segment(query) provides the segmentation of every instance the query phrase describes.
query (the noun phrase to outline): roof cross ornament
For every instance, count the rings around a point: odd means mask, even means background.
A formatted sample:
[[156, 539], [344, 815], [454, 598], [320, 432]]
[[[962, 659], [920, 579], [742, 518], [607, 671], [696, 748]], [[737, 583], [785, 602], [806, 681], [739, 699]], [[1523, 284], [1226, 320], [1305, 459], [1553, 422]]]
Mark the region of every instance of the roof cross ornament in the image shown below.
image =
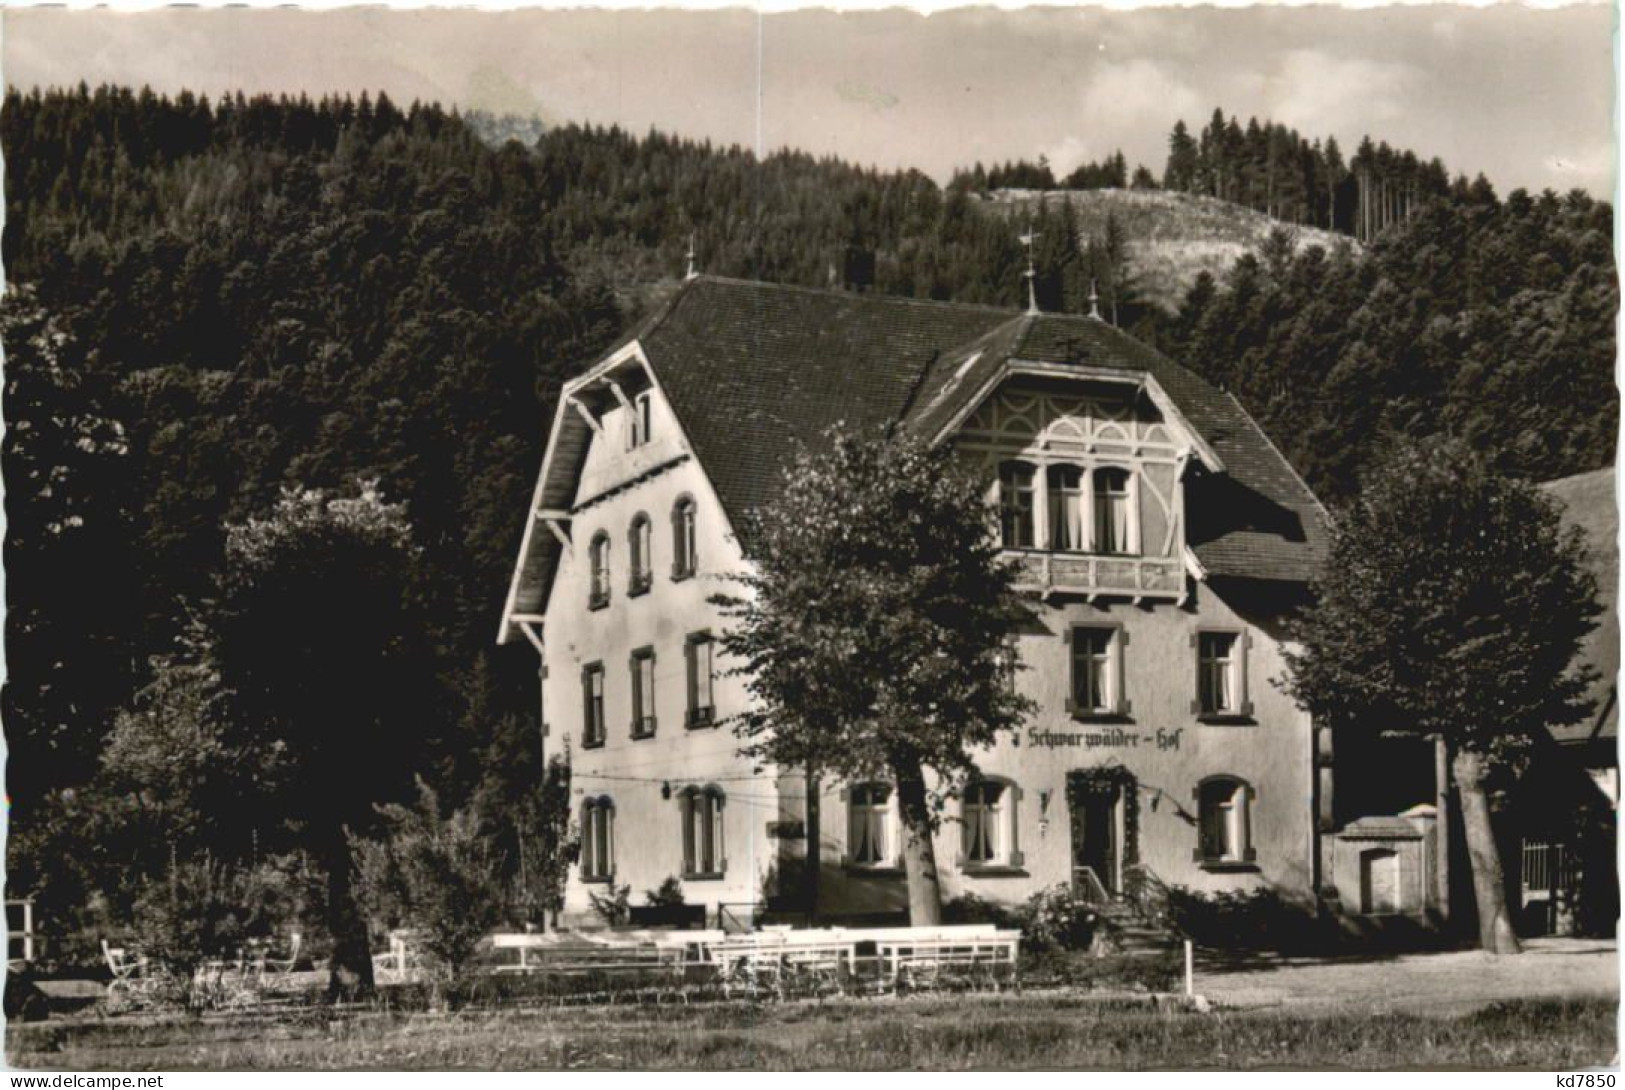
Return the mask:
[[1090, 309], [1090, 317], [1099, 320], [1101, 319], [1101, 314], [1099, 310], [1099, 298], [1096, 285], [1096, 280], [1091, 277], [1091, 288], [1089, 297]]
[[688, 248], [686, 255], [686, 269], [685, 280], [694, 280], [698, 275], [696, 264], [696, 233], [691, 231]]
[[1027, 232], [1019, 236], [1019, 240], [1025, 248], [1027, 257], [1027, 267], [1022, 276], [1027, 285], [1028, 304], [1027, 313], [1032, 316], [1039, 313], [1035, 289], [1036, 272], [1033, 260], [1033, 245], [1041, 235], [1032, 231], [1030, 224]]

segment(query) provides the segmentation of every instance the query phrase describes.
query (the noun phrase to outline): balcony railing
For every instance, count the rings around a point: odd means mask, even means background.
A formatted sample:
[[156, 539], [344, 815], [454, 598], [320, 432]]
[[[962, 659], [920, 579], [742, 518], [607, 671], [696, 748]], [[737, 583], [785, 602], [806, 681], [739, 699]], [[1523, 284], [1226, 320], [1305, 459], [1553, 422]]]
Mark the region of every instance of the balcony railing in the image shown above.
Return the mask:
[[1093, 596], [1105, 595], [1178, 600], [1185, 594], [1185, 575], [1182, 561], [1176, 558], [1022, 551], [1016, 554], [1022, 569], [1020, 586], [1046, 593], [1074, 593]]

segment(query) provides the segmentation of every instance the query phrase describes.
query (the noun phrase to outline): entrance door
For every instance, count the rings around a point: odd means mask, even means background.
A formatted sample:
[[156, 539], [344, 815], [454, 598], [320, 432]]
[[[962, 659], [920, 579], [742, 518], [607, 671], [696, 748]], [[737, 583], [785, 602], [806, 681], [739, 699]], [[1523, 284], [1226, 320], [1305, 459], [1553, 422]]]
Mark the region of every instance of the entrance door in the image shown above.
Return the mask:
[[1071, 829], [1074, 891], [1087, 900], [1103, 899], [1118, 894], [1119, 846], [1118, 831], [1121, 787], [1114, 785], [1080, 793], [1071, 812]]
[[1399, 912], [1401, 901], [1399, 858], [1397, 853], [1388, 849], [1369, 849], [1361, 853], [1361, 912], [1367, 915], [1387, 915]]

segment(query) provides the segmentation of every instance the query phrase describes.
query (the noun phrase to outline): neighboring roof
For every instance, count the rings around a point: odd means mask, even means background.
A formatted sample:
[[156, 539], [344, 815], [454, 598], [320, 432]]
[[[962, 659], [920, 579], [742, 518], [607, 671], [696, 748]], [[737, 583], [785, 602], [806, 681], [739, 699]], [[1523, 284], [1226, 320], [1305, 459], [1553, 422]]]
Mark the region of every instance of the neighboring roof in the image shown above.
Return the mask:
[[1402, 817], [1390, 816], [1366, 816], [1353, 821], [1337, 832], [1337, 837], [1342, 840], [1401, 840], [1422, 839], [1423, 833], [1416, 825]]
[[1596, 738], [1617, 737], [1617, 677], [1620, 666], [1620, 637], [1618, 617], [1619, 562], [1618, 543], [1619, 522], [1614, 467], [1610, 467], [1549, 482], [1541, 486], [1562, 503], [1564, 524], [1582, 527], [1586, 535], [1592, 570], [1598, 581], [1599, 598], [1605, 609], [1593, 631], [1585, 638], [1580, 651], [1581, 661], [1594, 667], [1601, 676], [1589, 693], [1595, 704], [1591, 719], [1579, 724], [1552, 728], [1552, 733], [1560, 742], [1574, 743]]
[[[703, 276], [690, 280], [665, 307], [619, 344], [638, 343], [736, 528], [744, 529], [744, 515], [769, 503], [799, 444], [815, 445], [836, 421], [859, 427], [900, 423], [923, 434], [933, 434], [1010, 361], [1084, 365], [1150, 376], [1222, 461], [1225, 473], [1205, 474], [1187, 496], [1187, 540], [1209, 576], [1303, 582], [1312, 577], [1325, 549], [1324, 513], [1306, 486], [1233, 397], [1099, 319], [770, 284]], [[539, 556], [524, 556], [510, 604], [513, 613], [534, 613], [544, 608], [551, 562]], [[556, 549], [548, 534], [536, 534], [533, 549]]]

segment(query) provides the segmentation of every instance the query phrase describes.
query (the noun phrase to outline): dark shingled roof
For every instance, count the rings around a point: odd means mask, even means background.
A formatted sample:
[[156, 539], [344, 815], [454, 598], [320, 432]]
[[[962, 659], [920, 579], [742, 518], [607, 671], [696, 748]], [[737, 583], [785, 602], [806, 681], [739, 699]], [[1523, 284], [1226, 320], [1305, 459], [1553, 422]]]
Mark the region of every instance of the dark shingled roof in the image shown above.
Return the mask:
[[769, 501], [798, 443], [814, 444], [836, 422], [877, 428], [899, 418], [926, 366], [938, 354], [974, 338], [1010, 315], [1003, 310], [701, 277], [687, 284], [664, 316], [639, 339], [701, 463], [733, 519]]
[[[1192, 469], [1187, 497], [1187, 541], [1211, 576], [1305, 583], [1324, 554], [1324, 513], [1299, 477], [1233, 398], [1099, 319], [750, 282], [703, 276], [687, 282], [666, 306], [619, 342], [638, 341], [736, 528], [743, 528], [745, 514], [770, 502], [798, 444], [816, 445], [832, 423], [877, 427], [895, 423], [933, 437], [1010, 361], [1085, 365], [1151, 375], [1223, 464], [1223, 473]], [[532, 534], [515, 579], [509, 608], [520, 615], [545, 607], [556, 546], [549, 533]], [[584, 434], [561, 451], [553, 482], [538, 494], [544, 507], [557, 502], [583, 450]], [[562, 426], [581, 430], [567, 413]]]
[[[1004, 309], [701, 277], [689, 283], [639, 339], [705, 469], [737, 525], [741, 514], [769, 502], [798, 441], [811, 444], [835, 421], [876, 426], [900, 420], [926, 434], [938, 429], [1008, 360], [1082, 364], [1150, 374], [1224, 462], [1225, 473], [1200, 475], [1187, 494], [1189, 544], [1212, 575], [1297, 582], [1309, 580], [1324, 551], [1324, 514], [1309, 490], [1235, 399], [1147, 346], [1096, 318], [1065, 315], [1024, 315]], [[982, 356], [955, 381], [960, 366], [979, 351]]]
[[1583, 640], [1579, 660], [1595, 668], [1600, 675], [1589, 694], [1594, 703], [1592, 718], [1579, 724], [1552, 727], [1552, 733], [1559, 741], [1574, 742], [1595, 738], [1611, 739], [1617, 736], [1617, 676], [1620, 668], [1618, 515], [1614, 468], [1610, 467], [1545, 483], [1543, 487], [1563, 505], [1563, 523], [1584, 528], [1593, 573], [1597, 579], [1603, 614], [1597, 618], [1597, 627]]

